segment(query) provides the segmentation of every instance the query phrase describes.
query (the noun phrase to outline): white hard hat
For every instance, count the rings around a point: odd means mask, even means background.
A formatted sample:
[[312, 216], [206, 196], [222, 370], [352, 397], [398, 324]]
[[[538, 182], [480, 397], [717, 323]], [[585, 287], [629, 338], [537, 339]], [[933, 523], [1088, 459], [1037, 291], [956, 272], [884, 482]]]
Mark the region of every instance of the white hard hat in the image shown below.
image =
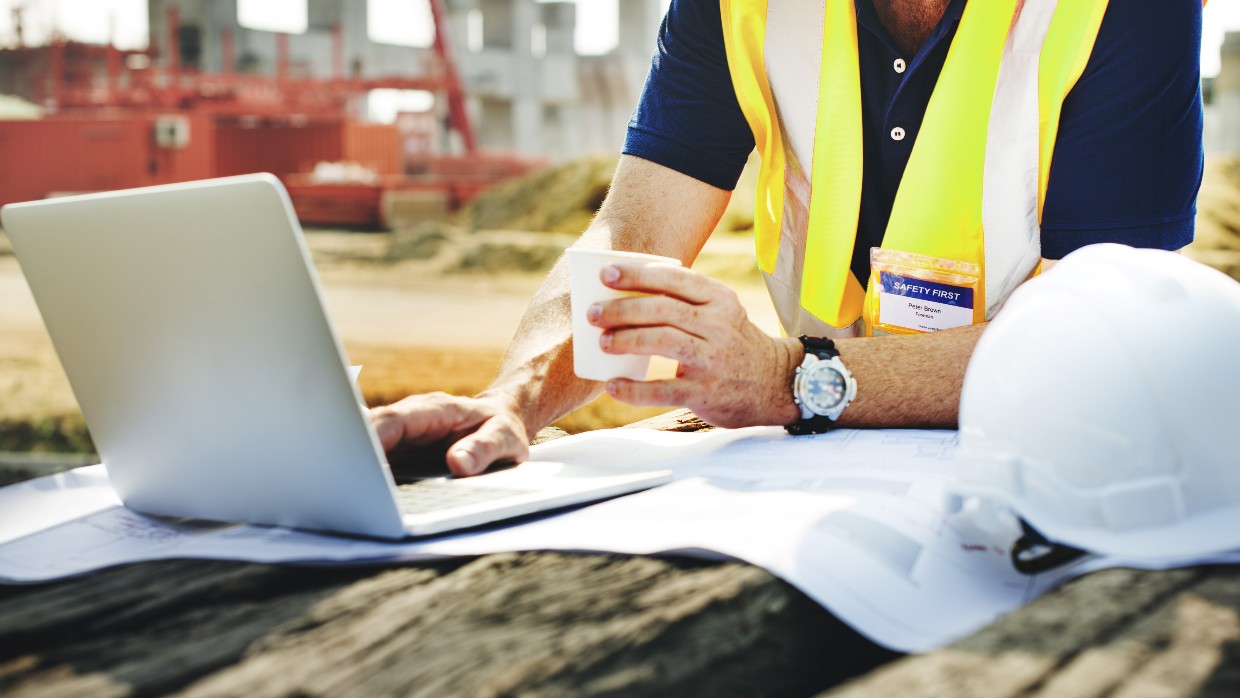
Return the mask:
[[1240, 413], [1234, 406], [1240, 396], [1240, 285], [1226, 276], [1175, 253], [1106, 244], [1083, 248], [1017, 289], [980, 338], [967, 369], [960, 406], [960, 493], [999, 499], [1050, 540], [1097, 553], [1154, 559], [1198, 556], [1240, 549]]

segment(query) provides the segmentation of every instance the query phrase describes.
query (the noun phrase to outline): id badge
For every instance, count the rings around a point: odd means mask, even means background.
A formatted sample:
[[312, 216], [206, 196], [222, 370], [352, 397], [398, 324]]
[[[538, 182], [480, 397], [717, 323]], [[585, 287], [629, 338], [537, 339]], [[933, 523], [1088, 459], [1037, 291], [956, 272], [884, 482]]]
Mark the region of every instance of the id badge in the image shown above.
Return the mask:
[[979, 265], [962, 261], [901, 252], [876, 247], [871, 250], [872, 282], [867, 305], [867, 320], [875, 334], [908, 334], [940, 331], [973, 324], [975, 303], [985, 301], [979, 297]]

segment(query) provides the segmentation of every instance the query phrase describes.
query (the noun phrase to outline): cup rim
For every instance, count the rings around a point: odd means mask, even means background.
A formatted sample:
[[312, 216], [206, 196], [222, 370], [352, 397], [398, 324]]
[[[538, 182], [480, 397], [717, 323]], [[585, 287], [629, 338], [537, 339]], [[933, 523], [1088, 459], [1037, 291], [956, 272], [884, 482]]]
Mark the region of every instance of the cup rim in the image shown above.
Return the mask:
[[622, 260], [642, 261], [652, 263], [668, 263], [683, 267], [682, 261], [675, 258], [645, 253], [617, 250], [569, 247], [565, 253], [574, 256], [600, 256]]

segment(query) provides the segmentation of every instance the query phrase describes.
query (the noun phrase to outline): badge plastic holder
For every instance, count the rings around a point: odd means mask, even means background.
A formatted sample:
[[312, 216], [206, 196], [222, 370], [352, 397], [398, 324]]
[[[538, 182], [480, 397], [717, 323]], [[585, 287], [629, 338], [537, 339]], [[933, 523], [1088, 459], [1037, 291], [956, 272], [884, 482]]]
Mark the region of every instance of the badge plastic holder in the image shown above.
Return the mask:
[[986, 302], [981, 296], [980, 266], [975, 263], [874, 247], [871, 251], [871, 275], [866, 306], [866, 321], [873, 334], [918, 334], [974, 324], [974, 304]]

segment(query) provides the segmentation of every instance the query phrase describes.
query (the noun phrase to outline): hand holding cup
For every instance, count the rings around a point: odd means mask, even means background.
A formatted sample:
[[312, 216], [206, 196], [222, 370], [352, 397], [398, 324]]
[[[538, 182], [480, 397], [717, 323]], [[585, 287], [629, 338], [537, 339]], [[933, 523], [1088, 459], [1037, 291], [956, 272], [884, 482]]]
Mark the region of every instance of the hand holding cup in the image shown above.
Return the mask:
[[642, 294], [609, 288], [602, 282], [601, 275], [604, 268], [613, 264], [643, 266], [653, 264], [665, 264], [681, 266], [681, 262], [674, 258], [631, 252], [576, 248], [569, 248], [567, 252], [570, 264], [571, 284], [571, 307], [573, 334], [574, 372], [578, 377], [589, 380], [606, 381], [615, 378], [626, 378], [638, 381], [645, 380], [651, 359], [650, 355], [605, 353], [600, 345], [603, 330], [589, 323], [588, 311], [594, 304]]

